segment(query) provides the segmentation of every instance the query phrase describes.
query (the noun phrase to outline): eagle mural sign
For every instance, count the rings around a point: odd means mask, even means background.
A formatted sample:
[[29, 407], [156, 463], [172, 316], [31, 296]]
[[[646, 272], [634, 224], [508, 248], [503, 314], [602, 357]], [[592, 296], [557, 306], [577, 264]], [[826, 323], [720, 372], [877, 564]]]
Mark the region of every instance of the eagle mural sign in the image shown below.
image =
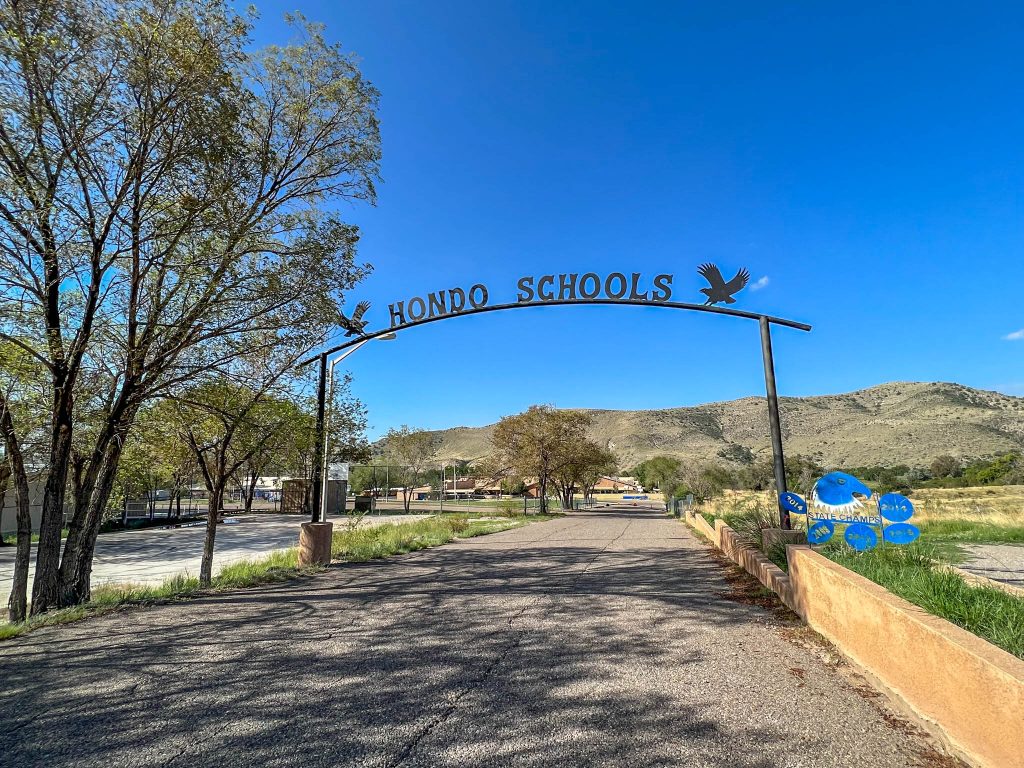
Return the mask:
[[813, 545], [826, 543], [834, 536], [837, 524], [846, 525], [843, 536], [848, 545], [861, 552], [874, 547], [880, 542], [875, 527], [881, 528], [882, 541], [902, 545], [911, 543], [919, 538], [920, 533], [916, 526], [907, 523], [914, 511], [912, 501], [902, 494], [890, 493], [877, 497], [873, 510], [868, 504], [874, 496], [870, 488], [854, 476], [836, 471], [827, 474], [818, 480], [812, 488], [810, 508], [802, 497], [789, 491], [779, 494], [780, 506], [796, 515], [806, 515], [808, 542]]
[[[437, 321], [496, 311], [570, 305], [628, 305], [701, 312], [755, 320], [759, 322], [775, 480], [779, 495], [787, 492], [770, 328], [776, 325], [809, 332], [811, 325], [735, 307], [737, 296], [750, 282], [750, 272], [744, 268], [737, 269], [728, 280], [716, 264], [704, 263], [696, 271], [707, 284], [698, 289], [703, 298], [702, 303], [678, 301], [676, 297], [678, 283], [672, 273], [614, 272], [603, 274], [592, 272], [574, 272], [521, 276], [508, 288], [513, 301], [492, 304], [492, 291], [482, 283], [453, 287], [403, 298], [388, 304], [388, 324], [376, 330], [367, 330], [371, 305], [366, 301], [358, 302], [350, 315], [340, 314], [338, 322], [348, 340], [300, 363], [300, 367], [320, 361], [316, 453], [322, 459], [314, 464], [313, 491], [313, 522], [321, 520], [325, 409], [327, 376], [335, 364], [370, 340], [393, 337], [397, 332]], [[780, 502], [780, 525], [788, 529], [790, 509]]]

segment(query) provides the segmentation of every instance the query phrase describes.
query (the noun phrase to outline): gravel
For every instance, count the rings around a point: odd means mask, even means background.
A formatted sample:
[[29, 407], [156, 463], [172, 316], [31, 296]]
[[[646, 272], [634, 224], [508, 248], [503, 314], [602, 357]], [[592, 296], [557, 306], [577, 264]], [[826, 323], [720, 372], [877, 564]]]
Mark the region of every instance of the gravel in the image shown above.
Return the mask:
[[731, 590], [719, 565], [679, 522], [641, 509], [588, 512], [390, 559], [332, 568], [328, 573], [287, 584], [114, 614], [71, 625], [43, 629], [0, 646], [0, 754], [10, 766], [631, 766], [905, 766], [921, 764], [919, 739], [889, 725], [881, 710], [810, 648], [786, 638], [794, 626], [764, 608], [723, 597]]

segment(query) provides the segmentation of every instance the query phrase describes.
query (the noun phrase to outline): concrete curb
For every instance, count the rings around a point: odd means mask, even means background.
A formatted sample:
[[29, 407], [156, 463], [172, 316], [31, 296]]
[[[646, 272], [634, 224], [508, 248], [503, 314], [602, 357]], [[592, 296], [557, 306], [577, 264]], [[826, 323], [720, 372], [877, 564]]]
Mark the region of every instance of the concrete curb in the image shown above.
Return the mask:
[[1024, 587], [1020, 587], [973, 573], [953, 565], [945, 564], [940, 564], [940, 567], [956, 573], [967, 582], [975, 585], [997, 589], [1018, 597], [1024, 597]]
[[710, 525], [702, 515], [696, 514], [690, 511], [686, 511], [686, 521], [696, 530], [711, 542], [718, 546], [715, 529]]

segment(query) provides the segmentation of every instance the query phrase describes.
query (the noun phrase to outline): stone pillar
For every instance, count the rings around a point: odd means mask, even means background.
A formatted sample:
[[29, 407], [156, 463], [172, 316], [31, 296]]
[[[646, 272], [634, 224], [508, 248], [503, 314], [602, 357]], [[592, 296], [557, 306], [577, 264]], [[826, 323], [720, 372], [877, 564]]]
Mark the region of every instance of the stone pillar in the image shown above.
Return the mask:
[[301, 525], [298, 549], [298, 566], [320, 565], [325, 566], [330, 564], [331, 558], [333, 523], [329, 522], [306, 522]]

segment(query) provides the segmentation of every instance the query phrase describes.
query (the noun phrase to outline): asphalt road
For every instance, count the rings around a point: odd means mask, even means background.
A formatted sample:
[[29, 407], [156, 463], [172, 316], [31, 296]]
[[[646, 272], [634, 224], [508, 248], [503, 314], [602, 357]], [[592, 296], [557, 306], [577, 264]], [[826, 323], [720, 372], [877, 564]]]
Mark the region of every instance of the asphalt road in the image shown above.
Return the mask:
[[733, 599], [721, 565], [677, 522], [657, 513], [629, 510], [591, 512], [380, 561], [340, 566], [300, 582], [115, 614], [63, 627], [46, 628], [0, 647], [0, 749], [4, 765], [27, 766], [660, 766], [934, 766], [917, 737], [889, 724], [871, 691], [861, 692], [812, 646], [792, 639], [807, 632], [762, 607]]
[[[142, 584], [159, 584], [179, 574], [199, 575], [206, 526], [204, 520], [199, 526], [151, 528], [102, 534], [98, 537], [92, 576], [92, 585], [114, 582], [130, 582]], [[214, 558], [214, 574], [230, 563], [298, 545], [299, 528], [306, 517], [277, 514], [228, 515], [231, 522], [218, 526]], [[6, 606], [13, 578], [15, 546], [0, 547], [0, 605]], [[383, 515], [364, 517], [361, 524], [365, 526], [407, 520], [422, 519], [425, 515]], [[334, 518], [335, 526], [343, 526], [346, 521]]]
[[1014, 586], [1024, 588], [1024, 545], [1016, 544], [967, 544], [961, 546], [968, 552], [968, 561], [958, 566], [969, 572]]

